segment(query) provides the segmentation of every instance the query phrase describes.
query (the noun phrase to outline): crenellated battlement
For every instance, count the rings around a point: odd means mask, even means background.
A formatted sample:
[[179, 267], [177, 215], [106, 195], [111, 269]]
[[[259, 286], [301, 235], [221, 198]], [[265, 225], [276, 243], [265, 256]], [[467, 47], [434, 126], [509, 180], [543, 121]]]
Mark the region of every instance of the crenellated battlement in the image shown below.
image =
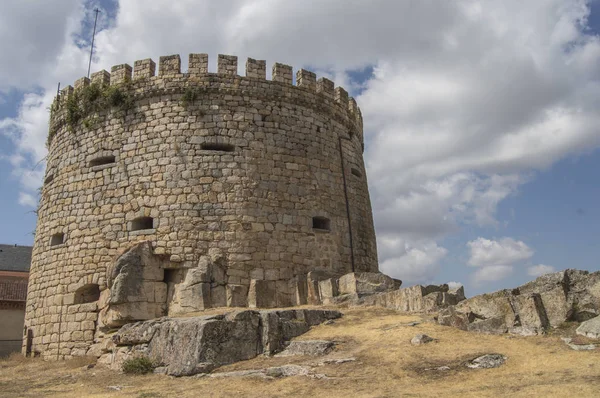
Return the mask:
[[[317, 79], [316, 73], [303, 69], [296, 70], [295, 85], [292, 66], [274, 62], [272, 69], [272, 79], [268, 80], [266, 74], [266, 61], [247, 58], [245, 65], [245, 76], [238, 75], [238, 56], [218, 54], [216, 73], [209, 72], [209, 58], [207, 54], [189, 54], [188, 69], [183, 73], [181, 69], [181, 59], [179, 55], [160, 56], [157, 71], [156, 63], [150, 58], [135, 61], [132, 68], [129, 64], [121, 64], [113, 66], [110, 71], [102, 70], [91, 74], [90, 79], [84, 77], [77, 80], [73, 86], [68, 86], [61, 90], [52, 107], [56, 111], [51, 118], [51, 125], [61, 122], [61, 109], [71, 96], [91, 85], [103, 87], [126, 85], [136, 99], [145, 98], [149, 95], [159, 95], [163, 92], [172, 93], [182, 92], [189, 87], [197, 87], [203, 89], [231, 90], [236, 87], [251, 95], [252, 88], [255, 87], [262, 92], [266, 90], [264, 84], [292, 86], [294, 90], [298, 90], [296, 97], [304, 97], [305, 102], [337, 108], [336, 114], [345, 114], [355, 127], [353, 132], [358, 134], [362, 143], [362, 118], [360, 110], [356, 102], [343, 87], [335, 87], [334, 82], [324, 77]], [[282, 91], [273, 89], [273, 95], [290, 96]], [[232, 81], [232, 85], [223, 84], [228, 78]]]

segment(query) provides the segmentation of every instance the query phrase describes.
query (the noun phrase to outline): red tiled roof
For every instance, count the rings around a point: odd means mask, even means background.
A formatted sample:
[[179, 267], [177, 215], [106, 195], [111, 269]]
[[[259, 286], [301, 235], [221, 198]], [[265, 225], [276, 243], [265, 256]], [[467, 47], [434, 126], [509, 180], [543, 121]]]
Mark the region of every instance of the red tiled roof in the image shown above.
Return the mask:
[[27, 291], [27, 280], [0, 280], [0, 301], [26, 301]]

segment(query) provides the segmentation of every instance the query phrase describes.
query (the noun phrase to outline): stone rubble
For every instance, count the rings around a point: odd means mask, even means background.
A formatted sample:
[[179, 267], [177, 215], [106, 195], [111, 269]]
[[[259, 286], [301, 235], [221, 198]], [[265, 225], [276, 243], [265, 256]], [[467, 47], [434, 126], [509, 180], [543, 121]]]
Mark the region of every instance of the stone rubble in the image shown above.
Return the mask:
[[507, 359], [508, 358], [500, 354], [487, 354], [476, 358], [470, 361], [465, 366], [472, 369], [485, 369], [496, 368], [504, 364]]
[[411, 344], [414, 345], [421, 345], [436, 341], [438, 340], [436, 339], [435, 339], [425, 334], [418, 334], [411, 339]]

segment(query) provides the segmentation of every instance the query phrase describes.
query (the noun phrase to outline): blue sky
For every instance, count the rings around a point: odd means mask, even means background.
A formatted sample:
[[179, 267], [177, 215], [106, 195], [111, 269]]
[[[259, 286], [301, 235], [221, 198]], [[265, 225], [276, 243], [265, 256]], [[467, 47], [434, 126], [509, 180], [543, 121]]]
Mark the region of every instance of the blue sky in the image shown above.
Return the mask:
[[[346, 87], [357, 98], [365, 119], [366, 161], [377, 232], [381, 270], [409, 283], [463, 282], [469, 295], [519, 285], [541, 272], [571, 268], [598, 270], [600, 253], [600, 183], [597, 171], [600, 167], [600, 133], [595, 115], [600, 99], [600, 44], [600, 3], [577, 0], [532, 1], [525, 7], [515, 0], [496, 5], [470, 0], [434, 6], [425, 2], [409, 7], [398, 2], [379, 0], [379, 8], [333, 0], [303, 7], [286, 2], [232, 0], [219, 3], [185, 1], [150, 5], [136, 0], [117, 5], [116, 1], [87, 2], [60, 0], [55, 7], [28, 10], [22, 3], [8, 0], [4, 14], [25, 30], [34, 11], [40, 33], [0, 50], [26, 62], [18, 68], [0, 61], [0, 243], [32, 244], [36, 218], [32, 208], [36, 180], [41, 184], [44, 133], [43, 112], [58, 80], [66, 86], [87, 72], [87, 43], [95, 5], [103, 9], [92, 72], [119, 63], [174, 53], [208, 52], [213, 66], [217, 53], [239, 54], [241, 66], [245, 56], [289, 63], [296, 68], [306, 66]], [[353, 22], [359, 22], [364, 28], [356, 34]]]

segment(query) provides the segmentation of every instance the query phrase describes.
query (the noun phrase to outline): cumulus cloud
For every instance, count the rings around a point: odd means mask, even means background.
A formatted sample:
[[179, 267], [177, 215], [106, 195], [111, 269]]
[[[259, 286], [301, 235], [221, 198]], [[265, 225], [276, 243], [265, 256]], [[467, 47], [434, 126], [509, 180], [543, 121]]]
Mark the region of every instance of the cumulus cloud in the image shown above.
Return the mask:
[[[92, 70], [108, 69], [115, 64], [175, 53], [185, 54], [191, 52], [209, 52], [209, 69], [215, 71], [217, 53], [238, 54], [241, 72], [246, 56], [310, 68], [350, 87], [362, 108], [365, 124], [366, 148], [365, 154], [382, 270], [407, 281], [427, 281], [436, 275], [447, 250], [439, 245], [440, 239], [465, 225], [498, 226], [496, 207], [532, 178], [532, 171], [543, 169], [571, 154], [595, 148], [600, 144], [598, 108], [600, 104], [600, 39], [586, 29], [590, 6], [585, 0], [544, 0], [488, 2], [475, 0], [460, 0], [451, 2], [376, 0], [372, 1], [324, 0], [291, 1], [261, 0], [204, 1], [131, 0], [120, 2], [116, 20], [101, 25]], [[13, 1], [3, 7], [0, 26], [16, 40], [3, 40], [0, 49], [5, 56], [0, 62], [0, 91], [7, 87], [38, 87], [24, 102], [17, 118], [0, 121], [0, 130], [15, 140], [15, 170], [28, 170], [43, 156], [48, 106], [58, 81], [68, 84], [87, 72], [87, 49], [81, 49], [82, 20], [91, 10], [90, 3], [64, 0], [27, 12], [30, 2]], [[508, 264], [492, 262], [477, 269], [481, 280], [508, 274]], [[371, 66], [373, 73], [360, 88], [350, 83], [349, 72]], [[44, 29], [31, 30], [32, 15]], [[23, 181], [23, 190], [28, 193], [31, 182]], [[16, 63], [14, 59], [30, 59], [31, 63]]]
[[535, 252], [523, 242], [507, 237], [497, 240], [491, 240], [480, 237], [467, 243], [470, 253], [470, 257], [468, 261], [468, 265], [479, 268], [474, 273], [473, 278], [476, 283], [484, 282], [497, 281], [508, 277], [513, 271], [514, 265], [532, 257]]
[[454, 281], [451, 281], [447, 283], [449, 287], [450, 290], [459, 288], [463, 286], [463, 283]]
[[473, 277], [475, 283], [477, 284], [483, 282], [493, 282], [501, 280], [507, 277], [512, 274], [514, 266], [504, 265], [492, 265], [490, 266], [482, 267], [476, 271]]
[[497, 241], [487, 239], [480, 237], [475, 240], [468, 242], [467, 245], [470, 250], [470, 256], [468, 264], [477, 267], [481, 267], [503, 265], [510, 265], [523, 260], [529, 259], [534, 253], [532, 249], [527, 246], [524, 242], [515, 240], [508, 237], [502, 238]]
[[391, 276], [405, 281], [426, 283], [430, 281], [432, 276], [436, 274], [439, 268], [439, 261], [447, 255], [447, 249], [439, 246], [433, 242], [427, 240], [414, 242], [392, 237], [391, 238], [384, 235], [378, 239], [379, 251], [385, 260], [380, 261], [380, 270], [385, 273]]
[[555, 271], [555, 267], [542, 264], [541, 264], [529, 267], [527, 271], [529, 276], [538, 277], [545, 274], [551, 273]]

